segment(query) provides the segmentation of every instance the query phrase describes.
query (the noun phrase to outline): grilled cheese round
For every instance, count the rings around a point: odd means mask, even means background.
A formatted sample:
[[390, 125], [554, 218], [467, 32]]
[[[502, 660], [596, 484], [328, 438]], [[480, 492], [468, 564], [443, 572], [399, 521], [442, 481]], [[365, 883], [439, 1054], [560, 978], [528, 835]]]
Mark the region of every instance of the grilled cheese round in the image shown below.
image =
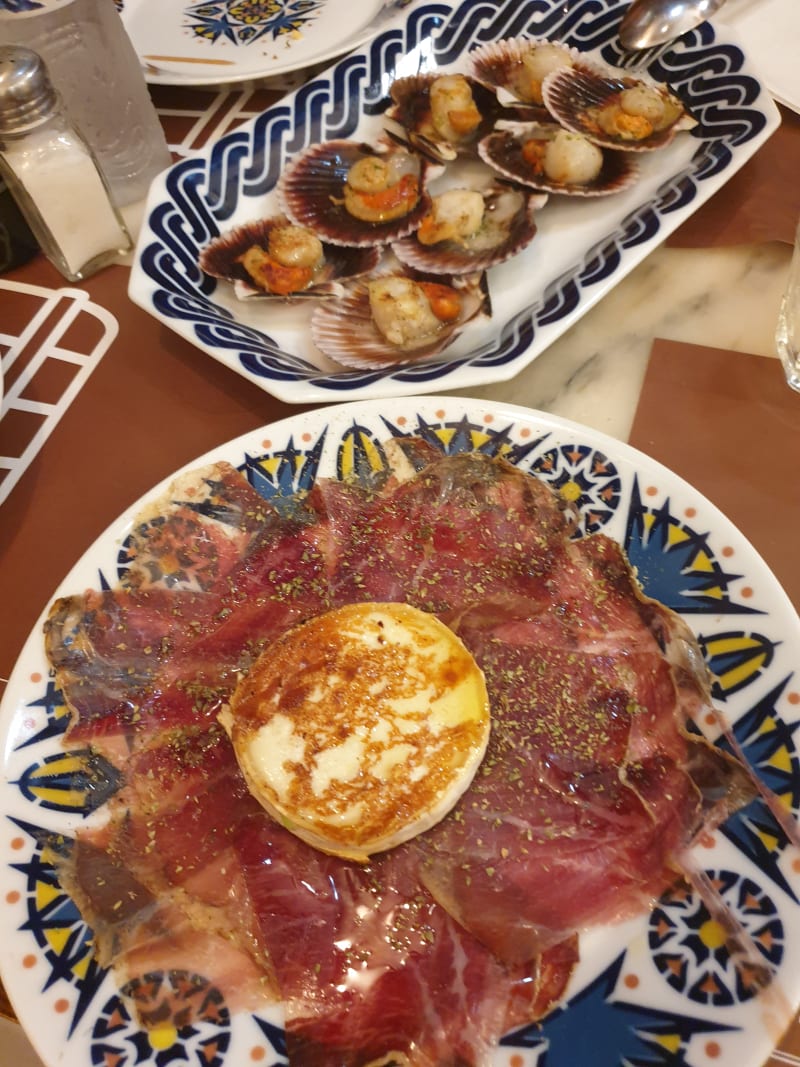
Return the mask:
[[401, 603], [364, 603], [344, 606], [311, 619], [286, 632], [265, 651], [238, 686], [220, 719], [230, 736], [249, 789], [270, 814], [298, 836], [322, 851], [360, 862], [412, 838], [445, 817], [469, 785], [485, 753], [490, 731], [489, 703], [483, 673], [459, 638], [434, 616]]

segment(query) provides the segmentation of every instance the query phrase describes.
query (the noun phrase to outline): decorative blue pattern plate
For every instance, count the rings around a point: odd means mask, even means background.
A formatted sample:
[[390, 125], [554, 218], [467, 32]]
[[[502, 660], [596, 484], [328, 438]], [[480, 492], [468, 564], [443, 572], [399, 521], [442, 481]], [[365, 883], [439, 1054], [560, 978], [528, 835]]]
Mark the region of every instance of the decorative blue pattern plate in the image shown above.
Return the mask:
[[[318, 477], [368, 476], [385, 462], [383, 444], [394, 435], [419, 434], [445, 455], [474, 449], [501, 456], [541, 478], [579, 507], [582, 517], [577, 536], [601, 529], [624, 545], [646, 591], [683, 615], [694, 631], [716, 680], [714, 698], [750, 764], [793, 814], [800, 803], [800, 762], [794, 739], [800, 720], [800, 622], [784, 592], [754, 549], [718, 510], [677, 476], [630, 447], [590, 429], [540, 412], [460, 398], [424, 397], [335, 405], [288, 419], [221, 446], [184, 469], [223, 459], [237, 466], [266, 500], [306, 491]], [[760, 952], [774, 979], [764, 994], [755, 998], [733, 963], [717, 924], [693, 893], [667, 892], [647, 916], [582, 937], [582, 961], [569, 986], [567, 1002], [543, 1023], [507, 1035], [492, 1060], [495, 1067], [761, 1067], [800, 1002], [800, 856], [762, 801], [757, 799], [697, 845], [696, 859]], [[206, 976], [165, 971], [149, 975], [149, 998], [179, 987], [208, 1006], [208, 1014], [181, 1030], [162, 1029], [149, 1036], [139, 1028], [113, 978], [93, 959], [90, 932], [55, 878], [51, 849], [56, 833], [61, 846], [85, 820], [98, 817], [118, 782], [84, 751], [65, 752], [60, 745], [67, 714], [44, 658], [41, 626], [37, 626], [25, 646], [0, 707], [2, 833], [0, 837], [0, 973], [21, 1021], [48, 1067], [197, 1063], [210, 1067], [276, 1066], [286, 1062], [279, 1010], [232, 1014]], [[142, 500], [107, 530], [63, 582], [57, 596], [116, 582], [127, 561], [123, 547]], [[699, 723], [713, 741], [718, 735], [714, 724]], [[152, 500], [164, 493], [171, 478], [147, 496]]]
[[283, 74], [328, 61], [366, 42], [380, 30], [389, 16], [406, 6], [409, 0], [228, 0], [184, 0], [166, 5], [157, 0], [115, 0], [124, 24], [142, 64], [147, 82], [156, 84], [203, 85], [236, 82]]
[[628, 0], [500, 0], [466, 0], [453, 4], [416, 0], [403, 18], [263, 114], [157, 178], [151, 189], [130, 281], [131, 299], [194, 345], [285, 402], [308, 403], [467, 388], [513, 377], [603, 296], [734, 174], [780, 124], [778, 110], [751, 69], [742, 50], [706, 22], [649, 65], [649, 72], [678, 91], [700, 123], [694, 131], [681, 133], [670, 146], [641, 160], [641, 180], [622, 193], [585, 202], [554, 196], [537, 215], [538, 234], [523, 254], [489, 271], [493, 318], [471, 324], [452, 346], [431, 360], [375, 371], [345, 371], [326, 359], [312, 344], [308, 326], [313, 300], [280, 307], [273, 301], [237, 301], [229, 285], [204, 275], [198, 267], [198, 251], [220, 232], [277, 210], [275, 185], [288, 159], [311, 143], [336, 138], [370, 139], [382, 131], [381, 119], [392, 79], [419, 71], [462, 69], [468, 50], [484, 42], [525, 33], [561, 39], [615, 64], [620, 58], [615, 34]]

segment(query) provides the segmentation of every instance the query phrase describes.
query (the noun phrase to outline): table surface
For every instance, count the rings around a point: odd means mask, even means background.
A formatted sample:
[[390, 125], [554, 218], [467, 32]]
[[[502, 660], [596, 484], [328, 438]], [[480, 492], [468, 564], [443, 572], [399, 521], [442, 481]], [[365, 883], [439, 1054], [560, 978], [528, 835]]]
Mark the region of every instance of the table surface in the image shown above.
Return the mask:
[[[0, 426], [0, 455], [8, 459], [0, 481], [0, 604], [0, 693], [23, 644], [62, 578], [87, 548], [119, 514], [171, 472], [222, 442], [304, 409], [283, 404], [197, 350], [130, 302], [127, 296], [128, 264], [113, 265], [82, 284], [67, 284], [42, 256], [0, 277], [0, 343], [6, 391]], [[784, 483], [777, 474], [757, 502], [734, 469], [732, 449], [718, 446], [726, 430], [712, 421], [723, 408], [715, 386], [723, 364], [742, 378], [742, 397], [752, 396], [769, 427], [781, 423], [789, 459], [797, 471], [800, 398], [786, 389], [772, 343], [778, 306], [788, 270], [791, 239], [800, 204], [796, 175], [800, 159], [800, 117], [785, 109], [781, 127], [752, 160], [663, 245], [512, 381], [469, 391], [470, 395], [528, 406], [567, 417], [637, 445], [684, 476], [726, 511], [759, 550], [798, 606], [800, 602], [800, 569], [793, 554]], [[174, 157], [186, 156], [274, 101], [280, 88], [179, 89], [152, 87]], [[662, 389], [671, 389], [690, 414], [678, 433], [656, 418]], [[800, 1064], [800, 1029], [787, 1032], [767, 1065]], [[7, 390], [25, 375], [24, 403], [10, 404]], [[693, 439], [691, 417], [706, 437]], [[755, 389], [747, 376], [757, 374], [762, 385]], [[789, 506], [800, 506], [795, 487]]]

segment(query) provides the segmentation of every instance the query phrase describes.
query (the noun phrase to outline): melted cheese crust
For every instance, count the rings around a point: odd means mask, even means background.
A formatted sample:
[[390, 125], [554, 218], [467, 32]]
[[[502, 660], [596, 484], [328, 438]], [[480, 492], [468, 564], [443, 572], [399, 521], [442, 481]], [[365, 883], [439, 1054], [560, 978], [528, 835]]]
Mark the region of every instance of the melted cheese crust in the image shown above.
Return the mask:
[[240, 766], [252, 793], [269, 812], [295, 834], [321, 850], [361, 862], [428, 829], [447, 814], [471, 782], [485, 752], [490, 730], [489, 704], [483, 673], [458, 637], [434, 616], [399, 603], [348, 605], [311, 619], [287, 632], [263, 654], [237, 688], [229, 706], [220, 717], [231, 738]]

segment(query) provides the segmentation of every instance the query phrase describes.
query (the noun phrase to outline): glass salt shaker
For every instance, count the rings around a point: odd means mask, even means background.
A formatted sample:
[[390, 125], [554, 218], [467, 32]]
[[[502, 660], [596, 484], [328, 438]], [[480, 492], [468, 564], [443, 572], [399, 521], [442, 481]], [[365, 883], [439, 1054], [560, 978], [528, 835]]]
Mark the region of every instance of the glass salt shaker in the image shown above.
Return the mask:
[[109, 189], [92, 152], [77, 129], [68, 121], [41, 57], [27, 47], [0, 47], [0, 178], [4, 178], [41, 249], [65, 278], [73, 282], [86, 278], [132, 247], [132, 241], [121, 215], [111, 199]]
[[[0, 0], [0, 44], [27, 47], [40, 55], [61, 98], [65, 110], [94, 153], [117, 206], [121, 208], [143, 201], [155, 176], [172, 164], [171, 154], [139, 60], [114, 0]], [[152, 17], [158, 17], [156, 4]]]

